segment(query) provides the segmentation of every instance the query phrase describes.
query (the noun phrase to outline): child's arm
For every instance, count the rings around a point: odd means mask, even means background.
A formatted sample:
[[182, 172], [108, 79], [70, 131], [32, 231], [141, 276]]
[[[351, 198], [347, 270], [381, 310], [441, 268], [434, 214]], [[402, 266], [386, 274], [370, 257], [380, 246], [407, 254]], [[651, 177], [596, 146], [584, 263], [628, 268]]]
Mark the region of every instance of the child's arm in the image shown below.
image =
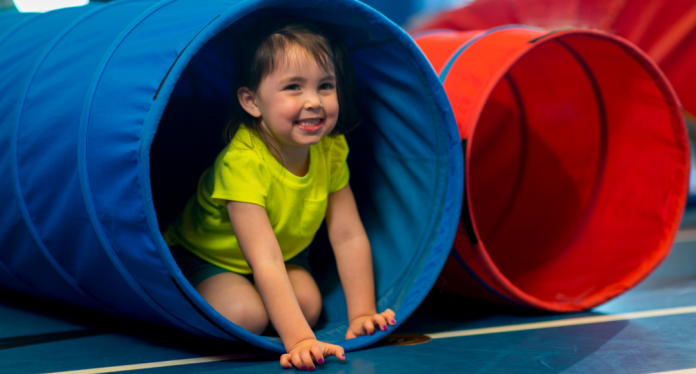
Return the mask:
[[287, 274], [280, 248], [264, 208], [255, 204], [230, 201], [227, 206], [232, 226], [245, 258], [252, 269], [255, 283], [270, 319], [282, 340], [288, 354], [281, 356], [281, 365], [288, 367], [290, 363], [299, 368], [305, 367], [309, 369], [314, 367], [312, 357], [321, 364], [326, 356], [335, 355], [340, 359], [344, 360], [342, 347], [317, 341], [314, 334], [303, 315]]
[[394, 312], [388, 309], [378, 315], [375, 304], [374, 278], [371, 251], [369, 241], [359, 216], [351, 186], [347, 185], [342, 189], [329, 195], [329, 200], [326, 218], [330, 241], [336, 258], [339, 274], [346, 298], [350, 323], [345, 339], [349, 339], [366, 334], [373, 335], [376, 324], [381, 329], [386, 330], [388, 325], [395, 325]]

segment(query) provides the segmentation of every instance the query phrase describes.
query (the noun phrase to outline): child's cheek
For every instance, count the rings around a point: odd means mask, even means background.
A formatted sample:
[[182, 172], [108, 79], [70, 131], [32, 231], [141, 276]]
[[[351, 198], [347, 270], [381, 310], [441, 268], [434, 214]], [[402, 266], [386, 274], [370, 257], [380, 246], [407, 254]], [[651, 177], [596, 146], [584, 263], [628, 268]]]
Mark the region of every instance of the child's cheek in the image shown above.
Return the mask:
[[330, 101], [325, 104], [325, 112], [328, 118], [330, 118], [334, 120], [337, 120], [339, 112], [339, 107], [337, 99], [332, 101]]
[[291, 120], [298, 116], [298, 115], [302, 109], [302, 105], [296, 100], [292, 99], [288, 99], [281, 102], [277, 105], [276, 109], [279, 115], [286, 119]]

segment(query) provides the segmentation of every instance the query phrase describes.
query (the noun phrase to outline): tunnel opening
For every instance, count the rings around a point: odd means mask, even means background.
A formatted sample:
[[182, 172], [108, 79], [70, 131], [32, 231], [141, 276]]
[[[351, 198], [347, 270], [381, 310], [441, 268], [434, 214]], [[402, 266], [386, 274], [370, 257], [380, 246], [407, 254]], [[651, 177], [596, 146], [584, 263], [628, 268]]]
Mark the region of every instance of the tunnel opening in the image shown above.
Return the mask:
[[665, 243], [680, 214], [683, 188], [673, 184], [683, 171], [680, 143], [680, 118], [675, 118], [674, 104], [654, 76], [631, 51], [614, 42], [591, 35], [571, 35], [557, 37], [536, 46], [517, 60], [493, 89], [480, 116], [471, 140], [469, 195], [473, 219], [483, 246], [502, 275], [523, 292], [546, 303], [578, 304], [630, 287], [647, 274], [670, 249]]
[[[425, 265], [430, 261], [438, 230], [437, 222], [443, 219], [443, 188], [449, 183], [447, 153], [451, 151], [447, 138], [446, 122], [437, 108], [437, 98], [424, 90], [430, 83], [413, 58], [403, 60], [408, 48], [390, 31], [378, 25], [368, 27], [347, 15], [339, 25], [333, 26], [349, 49], [357, 80], [361, 124], [346, 135], [350, 150], [348, 163], [351, 175], [350, 180], [361, 218], [369, 236], [372, 248], [378, 309], [391, 308], [398, 312], [413, 292], [425, 294], [430, 287], [421, 284], [420, 275], [431, 270]], [[188, 200], [195, 193], [200, 174], [212, 164], [218, 152], [226, 145], [222, 135], [234, 86], [232, 81], [235, 41], [244, 36], [244, 30], [263, 17], [281, 15], [282, 9], [256, 11], [236, 21], [205, 44], [190, 61], [179, 77], [160, 120], [150, 151], [150, 171], [152, 198], [161, 232], [179, 215]], [[328, 341], [341, 341], [348, 323], [345, 299], [324, 224], [310, 247], [312, 271], [322, 294], [324, 305], [319, 323], [315, 328], [318, 338]], [[304, 12], [301, 17], [317, 22], [311, 13]], [[414, 308], [410, 303], [404, 311]], [[319, 12], [314, 17], [321, 18], [323, 14]], [[298, 12], [290, 7], [287, 12]]]

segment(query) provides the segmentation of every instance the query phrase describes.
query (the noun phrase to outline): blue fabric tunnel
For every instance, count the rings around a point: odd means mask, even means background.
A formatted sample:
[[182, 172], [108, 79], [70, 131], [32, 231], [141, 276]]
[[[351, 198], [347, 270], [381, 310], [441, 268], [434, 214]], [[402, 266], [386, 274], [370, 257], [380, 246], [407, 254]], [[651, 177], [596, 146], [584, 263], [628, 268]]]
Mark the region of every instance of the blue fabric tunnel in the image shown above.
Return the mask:
[[[250, 23], [262, 17], [280, 14], [334, 24], [349, 48], [356, 71], [364, 115], [362, 126], [349, 134], [351, 182], [373, 249], [378, 309], [393, 308], [401, 323], [414, 311], [434, 283], [452, 246], [462, 202], [462, 149], [448, 99], [429, 63], [408, 35], [377, 12], [354, 0], [273, 0], [251, 1], [215, 0], [123, 0], [38, 14], [0, 14], [0, 244], [0, 286], [97, 310], [177, 328], [201, 336], [244, 341], [272, 351], [285, 351], [278, 338], [254, 335], [226, 320], [208, 305], [187, 282], [173, 260], [161, 234], [195, 190], [198, 177], [225, 144], [220, 140], [231, 92], [230, 81], [235, 44]], [[337, 342], [350, 351], [378, 341], [384, 332], [343, 342], [347, 321], [345, 301], [327, 239], [319, 234], [312, 246], [311, 265], [324, 299], [324, 309], [316, 332], [319, 340]]]

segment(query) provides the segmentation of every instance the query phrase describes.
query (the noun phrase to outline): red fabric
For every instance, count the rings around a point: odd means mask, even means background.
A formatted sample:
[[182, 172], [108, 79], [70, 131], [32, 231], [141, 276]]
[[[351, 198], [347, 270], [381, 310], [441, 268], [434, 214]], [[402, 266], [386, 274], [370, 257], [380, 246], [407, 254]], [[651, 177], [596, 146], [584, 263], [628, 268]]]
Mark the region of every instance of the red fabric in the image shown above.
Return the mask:
[[[453, 246], [467, 269], [450, 257], [438, 285], [444, 289], [464, 295], [556, 311], [575, 311], [591, 308], [627, 290], [650, 273], [669, 252], [686, 201], [689, 166], [689, 149], [678, 101], [663, 75], [644, 54], [619, 38], [595, 31], [569, 30], [552, 33], [530, 28], [508, 28], [479, 33], [429, 33], [415, 39], [438, 72], [449, 66], [443, 84], [452, 105], [462, 139], [466, 141], [466, 197], [473, 226], [478, 243], [473, 245], [462, 226]], [[478, 38], [465, 49], [461, 48], [474, 37]]]
[[696, 114], [696, 91], [691, 87], [696, 78], [696, 46], [693, 42], [696, 38], [696, 2], [689, 0], [512, 0], [479, 0], [467, 6], [438, 14], [412, 31], [416, 33], [424, 30], [443, 29], [460, 31], [483, 30], [506, 24], [530, 25], [549, 29], [576, 28], [596, 29], [616, 34], [630, 41], [646, 52], [661, 68], [673, 86], [686, 110]]

